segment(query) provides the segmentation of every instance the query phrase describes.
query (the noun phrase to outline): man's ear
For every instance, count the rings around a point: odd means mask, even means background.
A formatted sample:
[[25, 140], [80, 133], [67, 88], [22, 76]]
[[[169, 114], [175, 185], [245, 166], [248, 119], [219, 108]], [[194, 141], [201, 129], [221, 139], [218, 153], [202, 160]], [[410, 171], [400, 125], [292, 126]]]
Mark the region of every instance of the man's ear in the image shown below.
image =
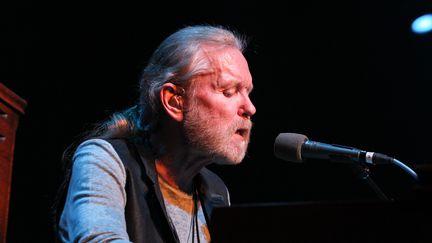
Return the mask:
[[183, 88], [172, 83], [165, 83], [162, 87], [160, 92], [160, 96], [163, 108], [170, 117], [179, 122], [183, 120], [183, 100], [184, 90]]

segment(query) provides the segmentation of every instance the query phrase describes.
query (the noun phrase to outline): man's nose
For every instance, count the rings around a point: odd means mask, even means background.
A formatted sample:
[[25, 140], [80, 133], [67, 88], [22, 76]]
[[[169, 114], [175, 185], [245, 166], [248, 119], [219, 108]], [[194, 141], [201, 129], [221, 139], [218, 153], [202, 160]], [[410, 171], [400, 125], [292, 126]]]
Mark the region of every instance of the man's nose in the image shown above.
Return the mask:
[[239, 109], [239, 115], [245, 117], [249, 118], [255, 114], [256, 113], [256, 109], [249, 97], [247, 94], [244, 99], [244, 103], [242, 105], [241, 109]]

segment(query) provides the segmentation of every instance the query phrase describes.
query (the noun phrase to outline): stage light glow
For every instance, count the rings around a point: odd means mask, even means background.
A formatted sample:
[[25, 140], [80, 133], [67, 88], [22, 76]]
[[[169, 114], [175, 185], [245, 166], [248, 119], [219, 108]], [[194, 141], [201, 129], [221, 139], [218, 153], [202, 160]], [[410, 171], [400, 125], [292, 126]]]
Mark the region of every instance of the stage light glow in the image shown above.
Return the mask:
[[414, 20], [411, 26], [412, 31], [417, 34], [424, 34], [429, 32], [432, 31], [432, 14], [427, 14], [423, 15]]

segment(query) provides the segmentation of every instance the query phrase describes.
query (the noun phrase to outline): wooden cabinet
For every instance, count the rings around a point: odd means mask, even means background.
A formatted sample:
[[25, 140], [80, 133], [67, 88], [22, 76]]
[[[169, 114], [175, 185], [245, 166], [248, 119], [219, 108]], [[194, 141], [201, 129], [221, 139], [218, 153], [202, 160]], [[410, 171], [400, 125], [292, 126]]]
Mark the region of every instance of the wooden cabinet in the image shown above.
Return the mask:
[[20, 115], [24, 114], [24, 110], [27, 104], [25, 100], [20, 97], [0, 82], [0, 242], [6, 242], [6, 234], [8, 218], [9, 200], [10, 196], [12, 169], [14, 148], [16, 129], [17, 129]]

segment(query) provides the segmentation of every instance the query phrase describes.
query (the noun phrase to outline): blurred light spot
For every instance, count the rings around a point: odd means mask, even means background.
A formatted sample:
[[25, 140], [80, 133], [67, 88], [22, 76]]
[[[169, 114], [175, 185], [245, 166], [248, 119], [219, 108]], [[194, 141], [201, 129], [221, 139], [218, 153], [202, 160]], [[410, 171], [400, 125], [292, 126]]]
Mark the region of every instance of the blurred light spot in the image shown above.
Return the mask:
[[413, 32], [417, 34], [423, 34], [432, 31], [432, 14], [427, 14], [419, 17], [415, 20], [413, 22], [411, 26]]

